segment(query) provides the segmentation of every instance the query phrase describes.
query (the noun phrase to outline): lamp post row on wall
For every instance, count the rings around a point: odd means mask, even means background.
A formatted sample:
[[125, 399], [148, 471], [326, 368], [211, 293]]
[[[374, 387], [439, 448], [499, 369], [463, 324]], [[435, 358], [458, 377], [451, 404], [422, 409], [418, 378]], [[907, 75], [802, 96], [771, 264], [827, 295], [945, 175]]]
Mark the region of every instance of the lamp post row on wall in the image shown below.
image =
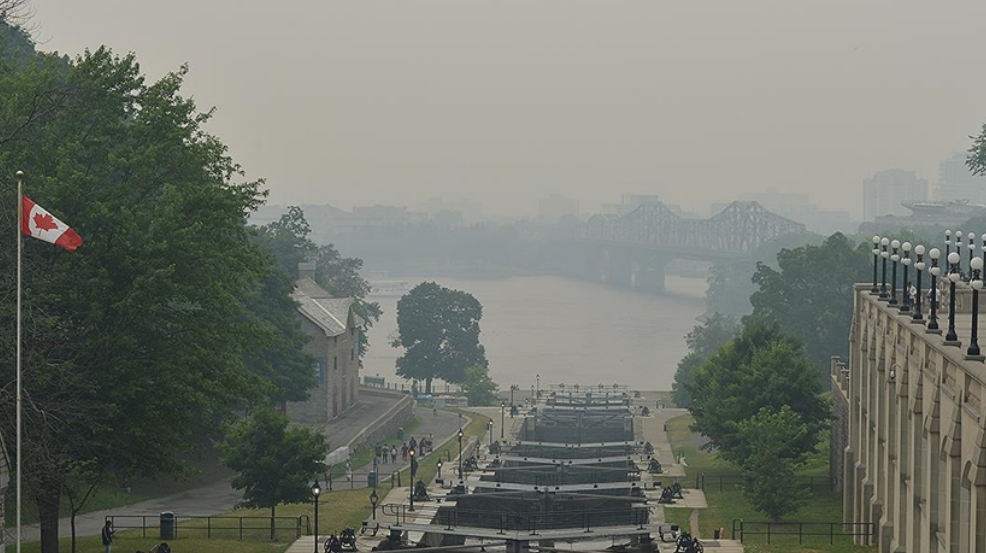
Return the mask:
[[[976, 257], [976, 233], [963, 235], [961, 231], [946, 231], [945, 243], [947, 270], [943, 275], [939, 261], [942, 252], [936, 248], [928, 250], [922, 245], [913, 246], [909, 243], [878, 236], [872, 237], [873, 271], [873, 281], [870, 293], [876, 295], [891, 305], [898, 306], [900, 314], [909, 314], [912, 322], [923, 324], [925, 319], [922, 306], [923, 290], [922, 277], [925, 270], [930, 273], [931, 279], [928, 298], [929, 308], [926, 329], [927, 333], [940, 333], [937, 313], [940, 301], [938, 278], [944, 276], [949, 280], [949, 311], [948, 328], [944, 338], [945, 345], [960, 346], [955, 324], [955, 297], [956, 285], [963, 277], [961, 248], [968, 248], [968, 280], [972, 293], [970, 341], [965, 353], [966, 359], [984, 360], [978, 340], [979, 291], [983, 289], [984, 262], [982, 257]], [[898, 302], [896, 270], [898, 261], [903, 267], [902, 298]], [[910, 294], [909, 267], [915, 265], [916, 294]], [[890, 289], [888, 294], [886, 279], [886, 267], [888, 258], [892, 262]], [[981, 250], [986, 258], [986, 233], [981, 238]], [[882, 277], [878, 283], [877, 279], [881, 259], [883, 260]], [[930, 260], [930, 266], [924, 261], [926, 252]]]

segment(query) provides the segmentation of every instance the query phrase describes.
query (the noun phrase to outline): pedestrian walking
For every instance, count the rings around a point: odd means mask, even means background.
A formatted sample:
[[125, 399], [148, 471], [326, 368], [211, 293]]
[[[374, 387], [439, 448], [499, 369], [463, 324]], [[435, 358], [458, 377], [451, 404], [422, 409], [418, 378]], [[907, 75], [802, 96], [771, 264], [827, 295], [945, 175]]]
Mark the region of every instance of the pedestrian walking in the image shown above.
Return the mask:
[[406, 462], [408, 458], [408, 454], [409, 450], [408, 444], [405, 442], [402, 447], [402, 462]]
[[395, 445], [391, 445], [391, 459], [392, 463], [396, 464], [397, 460], [397, 450]]
[[347, 481], [351, 481], [352, 479], [352, 469], [351, 462], [347, 459], [346, 463], [345, 464], [345, 471], [347, 479]]
[[110, 519], [107, 519], [101, 531], [101, 536], [102, 542], [105, 547], [105, 553], [111, 553], [112, 544], [114, 537], [115, 531], [112, 527], [112, 523]]

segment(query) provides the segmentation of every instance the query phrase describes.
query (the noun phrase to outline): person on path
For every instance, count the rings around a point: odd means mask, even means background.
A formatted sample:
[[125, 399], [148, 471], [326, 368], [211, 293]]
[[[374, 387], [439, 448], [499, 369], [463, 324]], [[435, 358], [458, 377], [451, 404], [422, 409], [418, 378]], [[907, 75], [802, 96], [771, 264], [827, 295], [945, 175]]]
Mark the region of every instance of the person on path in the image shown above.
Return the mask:
[[347, 481], [351, 481], [352, 479], [352, 469], [351, 462], [347, 459], [346, 463], [345, 464], [345, 471], [347, 479]]
[[405, 442], [402, 447], [402, 462], [406, 462], [408, 458], [408, 454], [409, 450], [408, 444]]
[[396, 463], [397, 461], [397, 450], [395, 445], [391, 445], [391, 459], [392, 463]]
[[111, 553], [112, 543], [115, 531], [112, 527], [112, 523], [111, 520], [107, 519], [101, 531], [101, 536], [102, 542], [105, 547], [105, 553]]

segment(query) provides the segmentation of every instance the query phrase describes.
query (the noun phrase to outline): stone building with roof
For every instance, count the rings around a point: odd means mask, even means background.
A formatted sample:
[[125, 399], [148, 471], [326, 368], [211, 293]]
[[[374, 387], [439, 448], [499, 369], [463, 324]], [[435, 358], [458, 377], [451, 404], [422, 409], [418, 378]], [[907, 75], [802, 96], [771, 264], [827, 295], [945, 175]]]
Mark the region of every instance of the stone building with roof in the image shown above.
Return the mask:
[[303, 330], [311, 338], [304, 350], [316, 359], [314, 369], [318, 386], [309, 391], [309, 400], [302, 402], [287, 402], [286, 413], [290, 420], [297, 422], [318, 423], [332, 420], [357, 403], [359, 388], [359, 359], [358, 350], [362, 320], [353, 308], [353, 297], [334, 297], [314, 282], [315, 264], [302, 262], [299, 266], [299, 277], [292, 295], [297, 303]]

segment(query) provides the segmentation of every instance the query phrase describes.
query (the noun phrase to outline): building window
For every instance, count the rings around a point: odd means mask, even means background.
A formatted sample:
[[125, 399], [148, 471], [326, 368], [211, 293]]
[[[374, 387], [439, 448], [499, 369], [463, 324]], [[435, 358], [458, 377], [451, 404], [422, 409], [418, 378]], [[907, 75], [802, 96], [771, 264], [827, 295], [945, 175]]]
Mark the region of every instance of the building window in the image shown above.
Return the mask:
[[336, 356], [334, 356], [333, 361], [333, 370], [337, 370], [338, 368], [338, 357]]
[[316, 361], [314, 369], [316, 378], [318, 382], [323, 382], [325, 379], [325, 367], [326, 369], [325, 357], [316, 357]]

